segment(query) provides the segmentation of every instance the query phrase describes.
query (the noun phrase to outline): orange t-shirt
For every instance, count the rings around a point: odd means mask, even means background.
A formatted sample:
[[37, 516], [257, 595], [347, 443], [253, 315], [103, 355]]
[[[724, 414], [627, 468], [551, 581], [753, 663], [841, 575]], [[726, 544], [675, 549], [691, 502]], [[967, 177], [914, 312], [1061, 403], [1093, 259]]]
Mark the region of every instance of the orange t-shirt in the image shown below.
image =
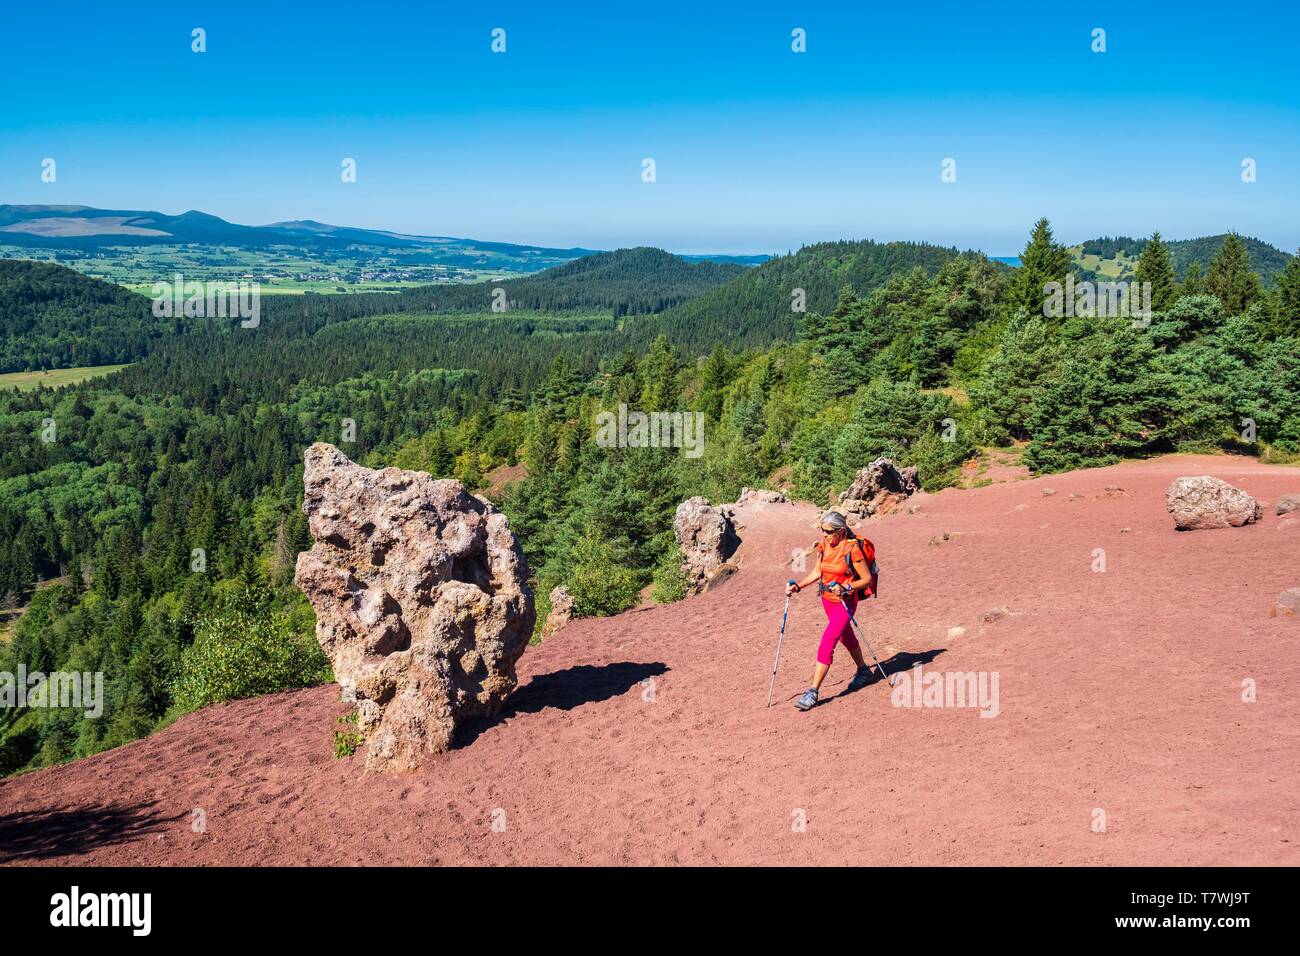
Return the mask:
[[[814, 545], [819, 557], [818, 567], [823, 585], [834, 583], [846, 584], [858, 578], [870, 576], [870, 568], [875, 560], [874, 544], [865, 538], [848, 538], [827, 549], [822, 541]], [[851, 574], [845, 560], [846, 556], [852, 561], [854, 570]], [[865, 590], [871, 594], [869, 584]]]

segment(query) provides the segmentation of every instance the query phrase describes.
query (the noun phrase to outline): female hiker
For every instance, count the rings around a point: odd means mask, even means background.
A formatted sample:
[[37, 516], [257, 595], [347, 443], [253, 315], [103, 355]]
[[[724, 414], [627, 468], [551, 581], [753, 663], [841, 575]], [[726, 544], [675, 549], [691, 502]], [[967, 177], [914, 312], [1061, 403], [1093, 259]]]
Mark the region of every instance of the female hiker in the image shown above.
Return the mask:
[[857, 671], [848, 686], [850, 692], [865, 685], [870, 673], [850, 623], [850, 614], [855, 613], [859, 597], [871, 597], [876, 593], [878, 578], [874, 547], [868, 539], [855, 537], [842, 514], [830, 510], [820, 520], [821, 540], [813, 547], [818, 559], [816, 569], [803, 580], [787, 585], [787, 594], [796, 593], [817, 582], [828, 622], [820, 641], [810, 688], [796, 701], [796, 708], [806, 711], [818, 704], [818, 692], [831, 664], [836, 642], [842, 642], [857, 665]]

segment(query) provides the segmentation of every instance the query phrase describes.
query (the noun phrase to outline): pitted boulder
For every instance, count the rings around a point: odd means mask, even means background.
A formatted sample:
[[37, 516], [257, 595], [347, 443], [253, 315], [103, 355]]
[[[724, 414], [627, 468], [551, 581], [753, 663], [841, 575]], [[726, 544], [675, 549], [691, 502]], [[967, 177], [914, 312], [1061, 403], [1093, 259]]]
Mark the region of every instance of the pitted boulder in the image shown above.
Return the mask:
[[315, 544], [298, 558], [295, 580], [317, 611], [316, 635], [342, 687], [356, 696], [361, 734], [369, 740], [366, 765], [371, 770], [412, 769], [430, 755], [448, 750], [459, 720], [495, 714], [516, 685], [515, 664], [527, 646], [536, 618], [523, 554], [503, 515], [490, 503], [467, 492], [461, 482], [394, 468], [375, 470], [356, 465], [332, 445], [317, 442], [305, 453], [304, 508]]
[[1167, 507], [1178, 530], [1195, 530], [1241, 526], [1258, 521], [1262, 515], [1262, 509], [1255, 499], [1243, 490], [1235, 488], [1223, 481], [1209, 476], [1179, 477], [1168, 488], [1166, 493]]
[[890, 458], [880, 457], [859, 471], [849, 488], [839, 496], [840, 508], [845, 514], [866, 517], [886, 514], [893, 510], [903, 501], [920, 490], [918, 471], [915, 467], [898, 468]]
[[730, 573], [723, 568], [739, 544], [728, 506], [714, 508], [705, 497], [695, 496], [683, 502], [678, 506], [674, 520], [674, 533], [682, 555], [684, 569], [692, 594], [704, 590], [716, 577]]

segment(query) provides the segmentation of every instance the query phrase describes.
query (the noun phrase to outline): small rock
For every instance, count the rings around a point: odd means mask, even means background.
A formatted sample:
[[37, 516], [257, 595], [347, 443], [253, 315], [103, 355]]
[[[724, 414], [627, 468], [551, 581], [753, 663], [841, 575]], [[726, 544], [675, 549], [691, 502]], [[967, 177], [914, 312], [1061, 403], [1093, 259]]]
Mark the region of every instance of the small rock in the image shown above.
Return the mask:
[[1042, 495], [1045, 497], [1049, 497], [1055, 495], [1055, 490], [1049, 487], [1042, 490]]
[[739, 570], [738, 564], [728, 562], [719, 566], [711, 573], [700, 589], [704, 592], [711, 591], [726, 581]]
[[1262, 510], [1254, 498], [1247, 493], [1211, 476], [1178, 477], [1166, 491], [1167, 508], [1178, 530], [1195, 530], [1232, 527], [1238, 527], [1258, 521], [1262, 515]]
[[1017, 505], [1015, 511], [1024, 511], [1027, 506], [1023, 503]]
[[1130, 533], [1131, 529], [1127, 527], [1119, 529], [1119, 534], [1126, 534]]
[[1276, 514], [1280, 516], [1294, 511], [1300, 511], [1300, 494], [1289, 494], [1281, 496], [1276, 505]]
[[1270, 617], [1279, 616], [1292, 616], [1300, 613], [1300, 587], [1296, 588], [1290, 588], [1282, 592], [1270, 612]]
[[983, 622], [987, 624], [991, 624], [1011, 614], [1010, 610], [1006, 605], [989, 610], [983, 617]]
[[950, 639], [954, 639], [964, 637], [966, 633], [966, 629], [961, 626], [953, 626], [948, 631], [946, 636]]

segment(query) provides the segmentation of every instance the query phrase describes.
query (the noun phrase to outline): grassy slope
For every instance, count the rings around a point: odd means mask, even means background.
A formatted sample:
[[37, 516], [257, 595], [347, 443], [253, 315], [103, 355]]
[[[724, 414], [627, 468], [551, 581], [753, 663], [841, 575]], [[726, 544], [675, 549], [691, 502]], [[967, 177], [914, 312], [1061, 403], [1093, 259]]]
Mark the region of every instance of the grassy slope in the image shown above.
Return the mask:
[[[1106, 281], [1132, 279], [1142, 241], [1137, 239], [1135, 247], [1106, 257], [1083, 253], [1084, 243], [1071, 247], [1070, 251], [1075, 264]], [[1166, 241], [1177, 274], [1181, 278], [1192, 261], [1200, 262], [1203, 275], [1221, 247], [1225, 235]], [[1259, 275], [1265, 286], [1270, 285], [1274, 276], [1283, 270], [1291, 257], [1288, 253], [1260, 240], [1243, 236], [1242, 241], [1247, 250], [1252, 267]]]
[[7, 389], [17, 387], [19, 391], [30, 391], [42, 386], [52, 388], [75, 384], [90, 379], [108, 375], [128, 366], [120, 364], [55, 370], [18, 372], [0, 374], [0, 389]]

